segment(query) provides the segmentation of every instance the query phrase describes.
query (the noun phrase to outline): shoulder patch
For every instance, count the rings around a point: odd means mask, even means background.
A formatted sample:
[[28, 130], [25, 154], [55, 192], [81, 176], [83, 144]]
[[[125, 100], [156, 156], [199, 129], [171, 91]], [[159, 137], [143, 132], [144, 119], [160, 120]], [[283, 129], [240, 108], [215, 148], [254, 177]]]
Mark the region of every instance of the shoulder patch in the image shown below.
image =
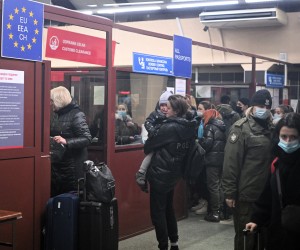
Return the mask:
[[229, 136], [229, 140], [231, 143], [235, 143], [238, 139], [239, 138], [238, 133], [234, 132], [231, 132]]
[[243, 117], [245, 118], [242, 118], [237, 121], [236, 121], [234, 125], [238, 127], [241, 127], [247, 120], [247, 118]]

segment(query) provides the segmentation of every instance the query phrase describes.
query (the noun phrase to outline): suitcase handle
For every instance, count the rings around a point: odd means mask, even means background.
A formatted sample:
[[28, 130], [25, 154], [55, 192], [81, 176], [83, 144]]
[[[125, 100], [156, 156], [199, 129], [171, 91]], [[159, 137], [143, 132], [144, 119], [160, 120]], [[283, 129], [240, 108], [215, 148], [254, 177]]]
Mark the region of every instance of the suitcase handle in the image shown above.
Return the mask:
[[83, 199], [83, 201], [86, 201], [86, 189], [85, 182], [86, 184], [85, 178], [79, 178], [78, 181], [78, 195], [80, 199], [82, 193]]

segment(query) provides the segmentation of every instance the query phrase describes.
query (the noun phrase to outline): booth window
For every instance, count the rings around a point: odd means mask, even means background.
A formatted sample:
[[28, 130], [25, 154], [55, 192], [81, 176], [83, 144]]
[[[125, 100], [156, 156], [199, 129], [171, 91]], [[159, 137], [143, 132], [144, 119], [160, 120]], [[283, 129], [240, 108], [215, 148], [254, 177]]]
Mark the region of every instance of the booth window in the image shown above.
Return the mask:
[[[154, 111], [158, 102], [161, 93], [168, 88], [166, 87], [174, 89], [175, 85], [175, 78], [167, 76], [151, 75], [135, 73], [124, 71], [117, 71], [116, 92], [115, 135], [115, 141], [116, 145], [125, 145], [142, 144], [145, 138], [141, 135], [145, 135], [144, 130], [144, 123], [149, 114]], [[120, 112], [125, 105], [127, 113], [124, 117], [125, 122], [122, 123], [120, 115], [125, 113]], [[130, 128], [126, 125], [127, 120], [129, 123]]]

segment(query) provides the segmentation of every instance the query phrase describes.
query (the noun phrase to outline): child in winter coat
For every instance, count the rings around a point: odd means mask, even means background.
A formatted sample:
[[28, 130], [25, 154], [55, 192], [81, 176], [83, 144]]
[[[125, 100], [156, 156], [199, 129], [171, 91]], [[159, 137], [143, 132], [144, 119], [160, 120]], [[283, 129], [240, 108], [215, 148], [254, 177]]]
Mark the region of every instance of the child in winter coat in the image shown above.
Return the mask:
[[[150, 139], [156, 135], [163, 121], [166, 119], [167, 107], [168, 98], [173, 94], [169, 91], [165, 91], [160, 97], [158, 104], [156, 108], [146, 119], [145, 123], [145, 127], [148, 133], [148, 139]], [[152, 151], [151, 153], [147, 154], [144, 159], [137, 173], [136, 174], [136, 181], [141, 190], [145, 192], [148, 192], [146, 177], [146, 173], [148, 168], [150, 164], [153, 153]]]

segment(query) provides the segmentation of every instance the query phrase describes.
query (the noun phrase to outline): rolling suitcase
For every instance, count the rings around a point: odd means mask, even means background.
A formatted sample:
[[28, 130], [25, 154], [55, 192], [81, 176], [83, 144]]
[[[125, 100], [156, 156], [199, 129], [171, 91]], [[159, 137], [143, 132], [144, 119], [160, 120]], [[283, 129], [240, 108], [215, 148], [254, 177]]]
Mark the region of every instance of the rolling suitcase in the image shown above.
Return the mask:
[[[262, 229], [257, 229], [259, 230], [254, 230], [254, 232], [253, 232], [256, 243], [255, 244], [254, 249], [259, 250], [264, 250], [264, 241], [262, 233]], [[244, 240], [244, 250], [248, 250], [247, 247], [246, 240], [247, 242], [247, 237], [250, 233], [251, 234], [250, 230], [246, 229], [243, 230]]]
[[110, 203], [102, 203], [103, 209], [102, 207], [103, 217], [103, 222], [102, 220], [103, 226], [103, 249], [106, 250], [118, 250], [118, 240], [119, 234], [118, 213], [118, 205], [117, 200], [118, 199], [114, 198], [113, 199]]
[[46, 250], [77, 250], [77, 240], [78, 208], [78, 203], [79, 199], [78, 196], [70, 193], [66, 193], [54, 197], [49, 199], [47, 204], [46, 211], [45, 240], [44, 245]]
[[78, 250], [99, 250], [106, 249], [102, 247], [103, 243], [103, 235], [102, 212], [102, 204], [95, 202], [81, 201], [79, 207], [79, 240], [78, 244], [79, 246]]

